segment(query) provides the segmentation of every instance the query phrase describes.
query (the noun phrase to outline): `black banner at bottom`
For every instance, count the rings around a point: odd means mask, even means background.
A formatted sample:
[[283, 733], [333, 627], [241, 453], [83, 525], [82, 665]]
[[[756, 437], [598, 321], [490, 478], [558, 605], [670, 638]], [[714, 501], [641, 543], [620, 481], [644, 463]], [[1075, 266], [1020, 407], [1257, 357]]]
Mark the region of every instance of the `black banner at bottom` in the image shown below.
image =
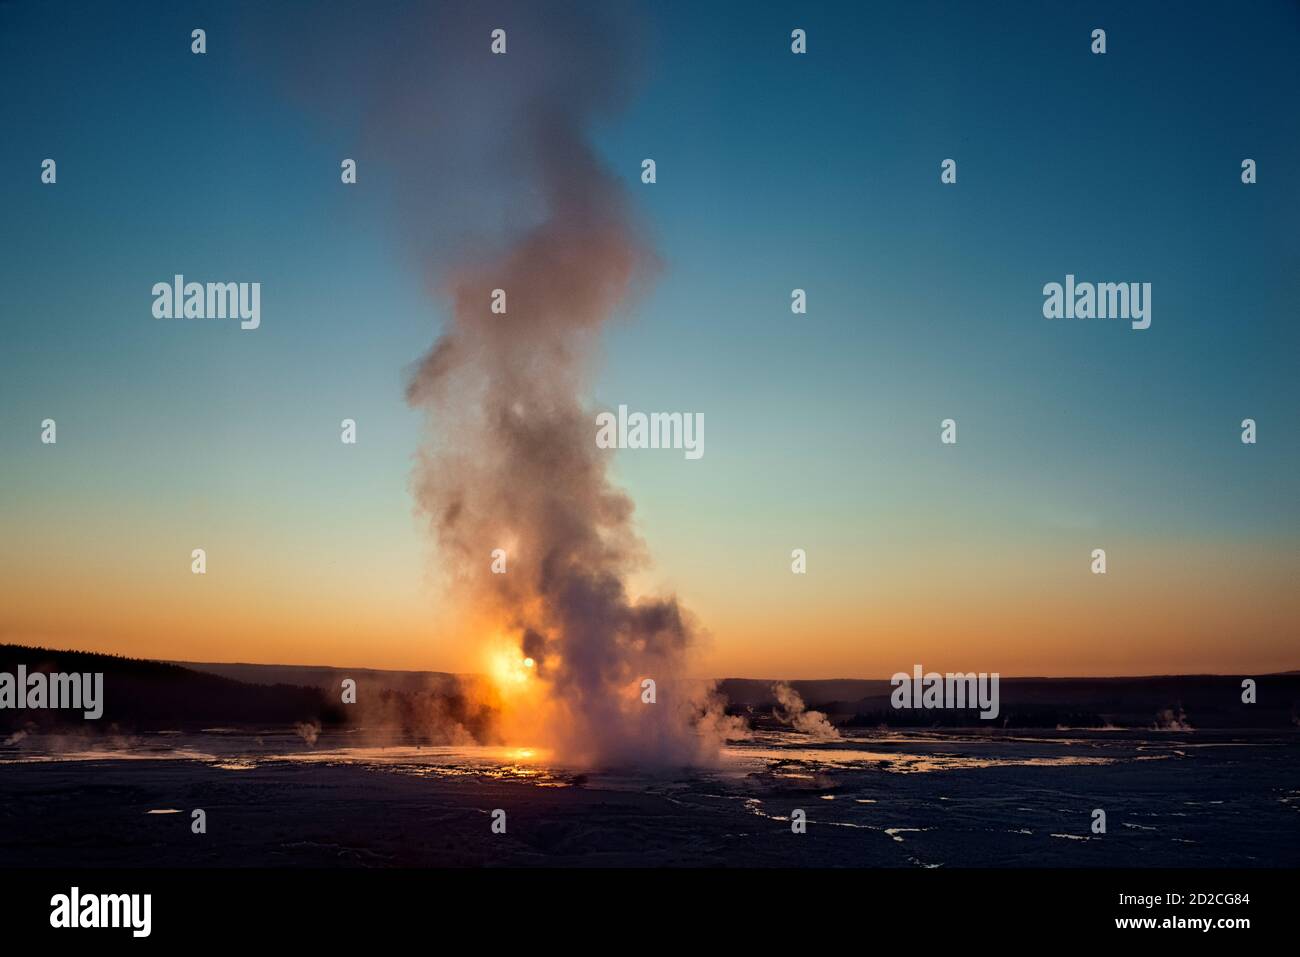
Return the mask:
[[927, 942], [1023, 932], [1184, 940], [1193, 934], [1227, 944], [1242, 934], [1286, 928], [1294, 870], [484, 870], [11, 870], [0, 872], [0, 915], [6, 940], [76, 935], [80, 943], [206, 945], [267, 939], [302, 944], [413, 938], [452, 946], [454, 940], [517, 941], [522, 947], [546, 938], [629, 941], [685, 933], [731, 945], [770, 946], [774, 938], [805, 935], [830, 942], [870, 930], [870, 939]]

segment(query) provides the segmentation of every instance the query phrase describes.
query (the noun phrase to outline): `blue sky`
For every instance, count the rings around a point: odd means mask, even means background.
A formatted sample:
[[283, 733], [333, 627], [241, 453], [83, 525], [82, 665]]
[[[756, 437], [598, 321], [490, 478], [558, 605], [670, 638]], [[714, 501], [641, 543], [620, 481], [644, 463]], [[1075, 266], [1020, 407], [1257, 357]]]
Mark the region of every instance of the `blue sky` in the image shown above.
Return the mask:
[[[1295, 551], [1300, 270], [1299, 8], [1292, 3], [997, 4], [666, 4], [627, 8], [647, 50], [635, 97], [592, 134], [647, 227], [664, 267], [643, 299], [610, 329], [591, 400], [602, 405], [705, 413], [705, 459], [621, 454], [614, 471], [633, 496], [656, 564], [648, 582], [676, 589], [715, 626], [719, 661], [741, 669], [751, 640], [733, 608], [769, 595], [793, 542], [813, 551], [825, 572], [809, 602], [847, 610], [892, 553], [987, 546], [1009, 598], [1019, 563], [1057, 562], [1095, 539], [1141, 541], [1170, 552], [1218, 543], [1266, 556]], [[411, 212], [381, 163], [362, 161], [359, 185], [339, 185], [338, 160], [355, 155], [363, 117], [346, 101], [335, 116], [301, 110], [251, 49], [244, 5], [0, 3], [0, 323], [0, 457], [4, 461], [3, 565], [20, 564], [42, 526], [61, 528], [49, 560], [95, 548], [67, 531], [84, 518], [102, 541], [139, 532], [189, 540], [229, 530], [265, 572], [332, 586], [379, 554], [410, 577], [377, 585], [392, 603], [438, 602], [425, 591], [429, 552], [407, 490], [422, 420], [403, 403], [405, 376], [446, 321], [393, 223]], [[149, 287], [179, 271], [195, 279], [254, 279], [263, 283], [261, 330], [153, 321]], [[1041, 287], [1069, 272], [1083, 280], [1152, 282], [1153, 325], [1043, 319]], [[44, 416], [59, 420], [58, 468], [33, 439]], [[357, 455], [339, 457], [338, 420], [359, 420]], [[940, 419], [959, 421], [959, 457], [936, 442]], [[759, 658], [789, 666], [774, 624]], [[310, 4], [292, 22], [309, 34], [329, 6]], [[208, 29], [209, 54], [189, 53], [191, 27]], [[791, 288], [808, 290], [809, 315], [790, 315]], [[791, 28], [808, 30], [809, 54], [789, 54]], [[1239, 443], [1239, 421], [1258, 420], [1259, 445]], [[38, 181], [43, 158], [58, 159], [58, 185]], [[958, 184], [940, 185], [939, 163], [957, 159]], [[1107, 29], [1108, 53], [1089, 53], [1092, 28]], [[1259, 183], [1240, 183], [1242, 158], [1258, 161]], [[656, 159], [658, 183], [639, 182], [642, 158]], [[466, 91], [428, 90], [429, 110]], [[36, 612], [0, 628], [30, 635]], [[51, 625], [43, 636], [94, 638]], [[1277, 602], [1266, 583], [1252, 600]]]

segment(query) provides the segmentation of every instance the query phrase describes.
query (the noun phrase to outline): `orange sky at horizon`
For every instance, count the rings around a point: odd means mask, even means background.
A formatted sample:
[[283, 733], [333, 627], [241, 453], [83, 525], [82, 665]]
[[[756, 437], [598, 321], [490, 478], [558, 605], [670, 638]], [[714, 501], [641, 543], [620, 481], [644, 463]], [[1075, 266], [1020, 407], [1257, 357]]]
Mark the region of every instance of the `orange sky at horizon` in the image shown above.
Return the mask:
[[[918, 664], [931, 671], [996, 671], [1007, 676], [1105, 676], [1192, 673], [1266, 673], [1300, 668], [1300, 656], [1286, 628], [1300, 616], [1300, 602], [1285, 555], [1265, 556], [1256, 544], [1226, 558], [1222, 547], [1201, 551], [1114, 542], [1107, 576], [1090, 574], [1087, 553], [1067, 555], [1059, 548], [1017, 565], [989, 562], [990, 552], [954, 547], [919, 550], [871, 573], [812, 551], [807, 575], [792, 575], [786, 558], [774, 547], [766, 569], [753, 554], [714, 569], [713, 576], [684, 576], [673, 582], [640, 575], [633, 583], [639, 593], [676, 592], [699, 627], [690, 672], [701, 677], [786, 678], [884, 678]], [[231, 569], [220, 550], [211, 550], [207, 575], [191, 575], [187, 554], [165, 563], [128, 551], [114, 564], [80, 552], [74, 561], [56, 541], [32, 550], [27, 563], [0, 562], [0, 641], [178, 661], [230, 662], [466, 672], [482, 671], [483, 636], [461, 634], [428, 559], [403, 573], [400, 563], [304, 561], [293, 576], [244, 552]]]

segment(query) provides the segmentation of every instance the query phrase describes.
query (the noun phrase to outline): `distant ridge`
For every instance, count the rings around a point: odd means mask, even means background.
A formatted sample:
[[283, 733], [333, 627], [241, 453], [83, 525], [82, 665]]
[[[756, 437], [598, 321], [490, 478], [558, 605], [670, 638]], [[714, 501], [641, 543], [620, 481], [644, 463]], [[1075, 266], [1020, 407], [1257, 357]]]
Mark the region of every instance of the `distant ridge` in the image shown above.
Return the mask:
[[[103, 718], [85, 721], [80, 712], [45, 709], [0, 709], [0, 730], [53, 731], [88, 734], [167, 730], [199, 730], [215, 726], [294, 731], [303, 726], [362, 728], [405, 735], [409, 740], [433, 744], [467, 734], [480, 741], [490, 737], [495, 719], [490, 709], [464, 695], [461, 681], [454, 676], [434, 673], [398, 673], [390, 680], [373, 671], [248, 665], [211, 667], [262, 679], [244, 680], [186, 665], [100, 653], [0, 644], [0, 670], [14, 673], [20, 663], [30, 672], [103, 672]], [[341, 692], [342, 675], [357, 680], [357, 704], [344, 705]]]
[[14, 673], [21, 663], [30, 672], [104, 672], [104, 714], [98, 721], [77, 721], [77, 714], [45, 709], [0, 709], [0, 727], [14, 728], [33, 726], [38, 729], [70, 725], [83, 726], [89, 731], [105, 730], [114, 725], [174, 728], [226, 723], [236, 714], [242, 722], [287, 726], [302, 720], [337, 721], [342, 717], [341, 709], [332, 705], [319, 689], [282, 684], [266, 685], [249, 684], [165, 662], [100, 653], [5, 644], [0, 646], [0, 671]]
[[[492, 723], [486, 709], [469, 701], [464, 691], [483, 677], [442, 672], [237, 663], [168, 662], [91, 652], [1, 644], [0, 671], [14, 672], [20, 663], [30, 671], [105, 672], [105, 713], [99, 722], [75, 722], [67, 712], [0, 709], [0, 728], [75, 724], [92, 732], [118, 725], [141, 729], [239, 725], [292, 726], [300, 721], [342, 726], [362, 719], [419, 733], [433, 703], [440, 719], [480, 730]], [[1300, 729], [1300, 671], [1256, 676], [1258, 704], [1241, 703], [1241, 676], [1209, 675], [1085, 678], [1001, 678], [999, 715], [995, 721], [982, 721], [974, 712], [894, 710], [890, 702], [889, 680], [848, 679], [796, 680], [788, 682], [811, 709], [822, 711], [840, 726], [965, 726], [985, 728], [1108, 728], [1112, 727], [1269, 728]], [[731, 711], [761, 723], [772, 716], [774, 680], [727, 678], [717, 683]], [[353, 679], [365, 708], [348, 710], [339, 694], [344, 677]]]
[[384, 688], [395, 691], [412, 692], [447, 691], [461, 680], [476, 680], [476, 676], [430, 671], [412, 671], [303, 665], [272, 665], [241, 663], [176, 662], [170, 663], [192, 670], [216, 675], [251, 684], [291, 684], [333, 690], [339, 687], [344, 677], [356, 680], [359, 688]]

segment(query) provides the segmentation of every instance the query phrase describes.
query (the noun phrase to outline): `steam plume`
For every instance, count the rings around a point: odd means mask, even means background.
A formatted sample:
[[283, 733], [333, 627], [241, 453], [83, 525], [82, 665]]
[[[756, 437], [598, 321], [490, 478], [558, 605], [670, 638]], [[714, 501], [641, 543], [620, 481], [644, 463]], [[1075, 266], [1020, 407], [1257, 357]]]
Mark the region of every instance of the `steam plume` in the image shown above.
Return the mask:
[[824, 713], [807, 709], [802, 697], [787, 682], [773, 684], [772, 689], [778, 703], [773, 715], [784, 724], [790, 725], [796, 730], [808, 734], [818, 740], [831, 740], [841, 738], [840, 733], [829, 721]]
[[304, 741], [308, 747], [314, 747], [318, 740], [322, 727], [319, 722], [314, 720], [309, 722], [295, 722], [294, 727], [295, 733], [299, 735]]
[[[630, 98], [640, 56], [637, 27], [616, 2], [589, 4], [435, 4], [346, 12], [290, 50], [274, 49], [294, 93], [338, 121], [352, 113], [364, 135], [359, 181], [381, 177], [401, 205], [402, 248], [451, 310], [450, 321], [409, 378], [407, 400], [427, 414], [428, 434], [413, 476], [413, 495], [428, 522], [468, 629], [509, 640], [515, 662], [533, 658], [527, 686], [547, 692], [521, 710], [531, 736], [578, 762], [690, 763], [708, 756], [703, 727], [720, 736], [730, 727], [709, 687], [682, 680], [694, 633], [688, 614], [671, 598], [638, 599], [628, 593], [629, 574], [646, 560], [632, 523], [633, 503], [607, 478], [607, 460], [595, 445], [595, 415], [586, 395], [603, 325], [627, 306], [657, 266], [622, 188], [598, 158], [590, 139], [594, 125], [620, 112]], [[494, 548], [506, 550], [507, 573], [493, 575], [490, 564]], [[507, 54], [490, 53], [490, 34], [506, 30]], [[495, 289], [506, 291], [506, 314], [490, 311]], [[654, 704], [642, 703], [642, 680], [656, 682]]]
[[[506, 225], [457, 250], [458, 259], [440, 275], [439, 287], [452, 304], [451, 322], [419, 364], [408, 385], [408, 402], [429, 412], [430, 440], [416, 469], [415, 494], [473, 619], [517, 642], [519, 658], [529, 657], [546, 694], [528, 705], [533, 730], [572, 761], [691, 763], [708, 748], [691, 719], [706, 709], [682, 674], [693, 633], [688, 617], [674, 598], [636, 600], [627, 592], [627, 578], [645, 557], [632, 525], [633, 503], [607, 479], [607, 461], [595, 446], [594, 412], [583, 398], [602, 329], [656, 265], [630, 212], [626, 195], [593, 151], [587, 131], [596, 115], [613, 107], [629, 84], [618, 24], [592, 10], [563, 25], [519, 12], [511, 31], [520, 60], [476, 65], [497, 71], [492, 161], [511, 171], [511, 180], [494, 184], [508, 202]], [[489, 558], [496, 547], [506, 551], [506, 574], [493, 574]], [[505, 315], [489, 309], [495, 288], [507, 294]], [[642, 698], [643, 680], [656, 682], [653, 704]]]

